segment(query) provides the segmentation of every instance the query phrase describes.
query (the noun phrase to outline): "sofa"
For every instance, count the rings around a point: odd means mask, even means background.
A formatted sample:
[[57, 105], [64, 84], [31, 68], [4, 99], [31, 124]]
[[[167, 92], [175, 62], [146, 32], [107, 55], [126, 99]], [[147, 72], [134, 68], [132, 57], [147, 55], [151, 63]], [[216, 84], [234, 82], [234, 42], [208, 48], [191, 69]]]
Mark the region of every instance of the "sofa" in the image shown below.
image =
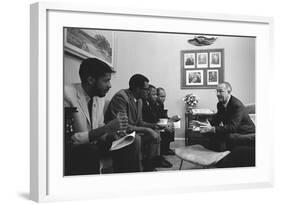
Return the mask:
[[[254, 147], [255, 145], [255, 133], [243, 134], [233, 133], [229, 135], [229, 140], [227, 144], [227, 148], [230, 150], [238, 146], [243, 146]], [[250, 117], [254, 124], [256, 124], [255, 104], [247, 104], [245, 106], [248, 111]]]

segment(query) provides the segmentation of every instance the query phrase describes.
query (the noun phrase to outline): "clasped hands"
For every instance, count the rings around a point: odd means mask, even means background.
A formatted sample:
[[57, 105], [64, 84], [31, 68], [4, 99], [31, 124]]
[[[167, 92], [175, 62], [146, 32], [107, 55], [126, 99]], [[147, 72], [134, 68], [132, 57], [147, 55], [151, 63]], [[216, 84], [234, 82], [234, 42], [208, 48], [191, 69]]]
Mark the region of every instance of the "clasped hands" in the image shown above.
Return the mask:
[[169, 132], [173, 132], [174, 130], [174, 126], [173, 122], [169, 121], [168, 122], [166, 125], [156, 124], [154, 129], [159, 130], [164, 130]]
[[204, 133], [215, 132], [215, 128], [214, 128], [207, 119], [206, 122], [202, 122], [195, 120], [193, 120], [192, 123], [193, 126], [201, 128], [200, 129], [200, 133]]
[[178, 122], [180, 120], [180, 116], [176, 115], [175, 115], [171, 117], [170, 120], [172, 122]]

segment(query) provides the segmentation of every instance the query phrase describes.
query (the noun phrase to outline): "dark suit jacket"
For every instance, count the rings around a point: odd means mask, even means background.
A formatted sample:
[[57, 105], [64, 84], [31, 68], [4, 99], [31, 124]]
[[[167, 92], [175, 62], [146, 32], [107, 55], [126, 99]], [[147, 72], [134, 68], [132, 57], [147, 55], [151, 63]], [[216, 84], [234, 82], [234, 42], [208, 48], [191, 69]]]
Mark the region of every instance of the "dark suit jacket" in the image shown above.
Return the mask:
[[[146, 122], [152, 123], [156, 123], [158, 122], [160, 118], [168, 118], [167, 114], [167, 110], [164, 110], [164, 105], [161, 103], [149, 103], [145, 101], [143, 101], [143, 110], [142, 108], [143, 120]], [[163, 131], [165, 132], [160, 132], [161, 139], [161, 143], [169, 142], [174, 141], [174, 131], [172, 132], [165, 130]]]
[[142, 124], [142, 100], [140, 99], [139, 98], [136, 102], [134, 97], [129, 89], [123, 89], [116, 93], [111, 100], [105, 114], [105, 121], [106, 123], [111, 120], [116, 118], [118, 112], [126, 112], [128, 117], [128, 122], [130, 125], [134, 125], [139, 126]]
[[217, 109], [218, 111], [214, 118], [211, 122], [212, 125], [215, 126], [216, 133], [221, 134], [239, 133], [240, 134], [255, 133], [255, 126], [251, 119], [250, 118], [248, 113], [245, 107], [242, 102], [233, 96], [231, 96], [226, 108], [225, 108], [223, 104], [219, 102], [217, 105]]
[[156, 102], [156, 106], [159, 114], [159, 118], [169, 118], [167, 114], [167, 110], [164, 109], [164, 104], [159, 102]]
[[142, 112], [143, 120], [146, 122], [152, 123], [156, 123], [158, 122], [160, 117], [159, 118], [159, 113], [155, 104], [154, 103], [150, 103], [149, 101], [144, 100], [143, 103]]

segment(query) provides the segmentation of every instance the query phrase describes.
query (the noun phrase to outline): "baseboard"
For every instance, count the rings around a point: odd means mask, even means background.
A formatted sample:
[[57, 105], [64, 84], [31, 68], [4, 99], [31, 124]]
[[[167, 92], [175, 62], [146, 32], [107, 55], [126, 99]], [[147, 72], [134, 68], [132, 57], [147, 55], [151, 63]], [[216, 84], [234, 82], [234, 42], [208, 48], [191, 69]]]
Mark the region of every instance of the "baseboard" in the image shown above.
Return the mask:
[[184, 141], [186, 139], [184, 138], [175, 138], [175, 142], [176, 140], [180, 141]]

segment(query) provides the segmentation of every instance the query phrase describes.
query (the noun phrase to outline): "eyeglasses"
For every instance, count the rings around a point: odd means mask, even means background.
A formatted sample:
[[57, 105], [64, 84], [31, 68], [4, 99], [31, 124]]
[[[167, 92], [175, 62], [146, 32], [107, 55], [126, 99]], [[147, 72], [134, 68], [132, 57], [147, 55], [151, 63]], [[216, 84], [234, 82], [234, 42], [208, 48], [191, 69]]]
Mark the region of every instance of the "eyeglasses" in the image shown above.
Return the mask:
[[147, 92], [151, 91], [150, 90], [149, 88], [140, 88], [143, 90]]
[[228, 92], [225, 90], [216, 90], [217, 94], [220, 94]]

